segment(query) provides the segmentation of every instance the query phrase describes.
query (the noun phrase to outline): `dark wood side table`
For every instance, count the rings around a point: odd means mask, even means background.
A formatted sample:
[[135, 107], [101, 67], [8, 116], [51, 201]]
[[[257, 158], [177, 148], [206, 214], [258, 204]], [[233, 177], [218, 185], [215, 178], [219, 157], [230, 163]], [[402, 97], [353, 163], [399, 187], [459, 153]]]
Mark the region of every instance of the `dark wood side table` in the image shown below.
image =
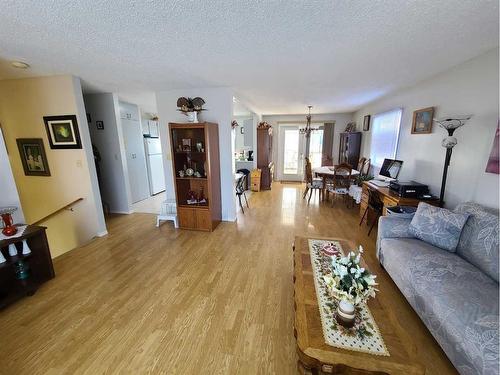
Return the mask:
[[[25, 230], [22, 236], [8, 239], [0, 241], [0, 250], [7, 261], [0, 264], [0, 310], [19, 299], [27, 295], [33, 295], [41, 284], [55, 277], [51, 255], [45, 231], [46, 227], [36, 226], [28, 226]], [[25, 279], [21, 280], [16, 277], [16, 265], [19, 261], [23, 262], [29, 269], [29, 276]], [[31, 250], [30, 254], [22, 255], [22, 241], [27, 239], [27, 243]], [[16, 244], [18, 254], [15, 256], [9, 256], [8, 247], [11, 243]]]

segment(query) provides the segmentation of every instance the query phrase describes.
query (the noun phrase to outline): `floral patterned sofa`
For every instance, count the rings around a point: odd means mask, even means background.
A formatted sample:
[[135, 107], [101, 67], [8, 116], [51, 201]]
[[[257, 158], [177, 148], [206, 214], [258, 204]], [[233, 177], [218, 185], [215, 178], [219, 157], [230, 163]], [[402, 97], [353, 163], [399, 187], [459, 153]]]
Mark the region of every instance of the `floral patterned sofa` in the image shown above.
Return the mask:
[[409, 228], [411, 220], [388, 216], [381, 217], [379, 222], [377, 246], [377, 255], [380, 262], [438, 342], [461, 375], [484, 374], [499, 374], [499, 221], [497, 212], [492, 212], [474, 203], [463, 203], [456, 208], [455, 212], [470, 214], [461, 233], [456, 252], [449, 252], [413, 237]]

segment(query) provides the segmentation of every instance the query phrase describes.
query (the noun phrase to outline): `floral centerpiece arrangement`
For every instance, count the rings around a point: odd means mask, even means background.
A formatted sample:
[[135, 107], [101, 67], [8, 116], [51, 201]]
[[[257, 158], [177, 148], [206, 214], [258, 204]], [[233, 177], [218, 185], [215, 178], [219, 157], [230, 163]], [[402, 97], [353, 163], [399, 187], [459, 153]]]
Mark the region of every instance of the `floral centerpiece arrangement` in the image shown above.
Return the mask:
[[358, 254], [352, 251], [346, 256], [342, 256], [338, 254], [331, 256], [331, 273], [323, 277], [331, 295], [336, 299], [340, 301], [337, 313], [337, 320], [342, 324], [347, 326], [353, 323], [355, 315], [355, 306], [361, 303], [365, 303], [369, 298], [375, 297], [376, 291], [379, 291], [375, 288], [378, 284], [375, 281], [376, 276], [372, 274], [360, 264], [363, 249], [360, 245]]

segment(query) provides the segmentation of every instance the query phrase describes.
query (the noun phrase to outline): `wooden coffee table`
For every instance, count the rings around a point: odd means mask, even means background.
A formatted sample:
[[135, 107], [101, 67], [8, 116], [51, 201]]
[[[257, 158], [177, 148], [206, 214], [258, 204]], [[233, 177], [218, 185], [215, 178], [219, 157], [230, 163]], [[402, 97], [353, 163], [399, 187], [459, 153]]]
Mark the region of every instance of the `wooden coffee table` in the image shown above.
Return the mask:
[[[312, 266], [309, 252], [308, 239], [303, 237], [296, 237], [294, 245], [294, 281], [295, 325], [294, 330], [297, 346], [299, 374], [378, 374], [425, 374], [425, 368], [414, 359], [399, 333], [403, 329], [396, 320], [393, 314], [389, 314], [378, 297], [369, 300], [368, 305], [383, 337], [390, 356], [380, 356], [336, 348], [325, 343], [314, 283]], [[354, 249], [355, 245], [345, 240], [328, 238], [325, 239], [339, 241], [345, 251]], [[313, 237], [320, 239], [326, 238]]]

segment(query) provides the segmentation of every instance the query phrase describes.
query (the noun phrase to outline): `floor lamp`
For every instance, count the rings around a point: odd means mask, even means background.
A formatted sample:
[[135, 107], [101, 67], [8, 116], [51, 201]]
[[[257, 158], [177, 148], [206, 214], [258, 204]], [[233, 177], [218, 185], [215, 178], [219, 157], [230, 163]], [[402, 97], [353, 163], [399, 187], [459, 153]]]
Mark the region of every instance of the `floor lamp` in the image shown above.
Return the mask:
[[453, 135], [456, 129], [464, 125], [473, 115], [469, 115], [460, 118], [456, 118], [434, 119], [435, 122], [439, 124], [439, 126], [446, 130], [449, 134], [442, 141], [442, 146], [446, 148], [446, 153], [444, 166], [441, 187], [439, 205], [442, 208], [444, 204], [444, 197], [448, 168], [450, 163], [452, 152], [453, 147], [458, 143], [457, 139]]

